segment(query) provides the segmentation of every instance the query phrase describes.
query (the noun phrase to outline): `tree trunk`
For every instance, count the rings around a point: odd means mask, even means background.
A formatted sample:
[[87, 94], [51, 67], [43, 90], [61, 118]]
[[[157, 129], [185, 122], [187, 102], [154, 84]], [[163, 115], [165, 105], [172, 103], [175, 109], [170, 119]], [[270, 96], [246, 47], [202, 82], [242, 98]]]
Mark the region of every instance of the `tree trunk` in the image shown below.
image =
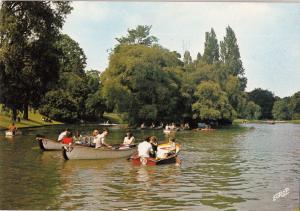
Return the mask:
[[13, 112], [12, 121], [15, 122], [17, 118], [17, 110], [15, 107], [13, 108], [12, 109]]
[[23, 118], [24, 120], [28, 120], [28, 104], [24, 104], [23, 106], [23, 110], [24, 114], [23, 112]]

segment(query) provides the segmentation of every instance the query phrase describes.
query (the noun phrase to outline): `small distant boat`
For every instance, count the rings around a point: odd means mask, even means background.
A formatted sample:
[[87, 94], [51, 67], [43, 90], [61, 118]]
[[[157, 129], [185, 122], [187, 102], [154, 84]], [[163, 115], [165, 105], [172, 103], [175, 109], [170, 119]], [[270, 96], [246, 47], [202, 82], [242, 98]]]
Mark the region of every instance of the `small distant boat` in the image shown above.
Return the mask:
[[83, 160], [94, 159], [104, 159], [123, 158], [128, 157], [133, 153], [136, 151], [136, 147], [120, 148], [116, 149], [102, 148], [97, 148], [97, 149], [93, 147], [74, 145], [63, 146], [63, 156], [65, 160], [79, 159]]
[[106, 123], [101, 123], [98, 125], [103, 126], [109, 127], [112, 126], [116, 126], [119, 124], [110, 123], [104, 122]]
[[63, 149], [61, 148], [65, 145], [63, 144], [62, 143], [55, 140], [53, 140], [41, 137], [36, 137], [36, 139], [38, 142], [39, 146], [42, 151], [53, 151], [57, 150], [58, 151]]
[[22, 133], [20, 130], [14, 131], [16, 132], [8, 131], [9, 130], [5, 131], [5, 136], [8, 137], [13, 137], [19, 135], [23, 134]]
[[181, 129], [178, 128], [174, 129], [164, 129], [163, 132], [165, 134], [169, 134], [174, 133], [180, 130]]

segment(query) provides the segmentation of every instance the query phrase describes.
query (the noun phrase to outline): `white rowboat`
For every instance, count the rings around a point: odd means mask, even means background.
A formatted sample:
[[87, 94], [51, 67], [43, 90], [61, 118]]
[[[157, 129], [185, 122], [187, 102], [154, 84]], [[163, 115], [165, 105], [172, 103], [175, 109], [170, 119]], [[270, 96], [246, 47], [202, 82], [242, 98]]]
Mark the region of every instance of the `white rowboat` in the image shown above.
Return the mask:
[[76, 146], [72, 145], [70, 146], [64, 146], [63, 149], [63, 155], [66, 160], [77, 159], [86, 159], [84, 160], [91, 159], [103, 159], [122, 158], [129, 157], [132, 153], [136, 151], [136, 147], [132, 148], [115, 149], [103, 148], [97, 148], [85, 146]]

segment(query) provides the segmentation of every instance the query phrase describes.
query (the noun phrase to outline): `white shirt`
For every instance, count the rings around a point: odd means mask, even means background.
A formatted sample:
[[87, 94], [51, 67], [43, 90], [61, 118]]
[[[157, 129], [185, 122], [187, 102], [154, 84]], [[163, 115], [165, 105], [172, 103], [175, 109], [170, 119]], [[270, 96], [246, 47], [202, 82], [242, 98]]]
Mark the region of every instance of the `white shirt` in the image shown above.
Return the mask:
[[60, 134], [58, 137], [58, 141], [62, 141], [62, 139], [66, 136], [67, 132], [68, 131], [65, 131], [61, 133]]
[[138, 145], [138, 154], [140, 157], [144, 157], [146, 158], [151, 156], [149, 154], [152, 150], [152, 146], [149, 142], [145, 141], [144, 141]]
[[130, 145], [134, 143], [135, 139], [133, 136], [129, 138], [126, 136], [124, 139], [123, 144], [128, 145]]
[[98, 135], [94, 137], [93, 143], [97, 144], [95, 146], [95, 148], [99, 148], [103, 146], [102, 145], [106, 142], [104, 141], [105, 135], [103, 133], [102, 134], [98, 134]]

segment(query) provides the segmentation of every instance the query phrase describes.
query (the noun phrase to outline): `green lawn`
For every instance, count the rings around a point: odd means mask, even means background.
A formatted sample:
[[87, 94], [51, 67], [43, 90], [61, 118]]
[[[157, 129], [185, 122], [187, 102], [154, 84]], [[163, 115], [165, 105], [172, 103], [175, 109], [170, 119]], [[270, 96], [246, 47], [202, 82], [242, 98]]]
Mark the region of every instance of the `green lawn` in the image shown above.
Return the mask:
[[[52, 121], [52, 123], [42, 121], [42, 117], [38, 112], [36, 113], [35, 114], [30, 112], [29, 115], [29, 120], [23, 120], [21, 117], [21, 122], [17, 122], [16, 125], [19, 128], [32, 127], [39, 126], [50, 125], [63, 124], [63, 123], [55, 121]], [[6, 128], [11, 124], [11, 120], [9, 116], [2, 114], [0, 114], [0, 129], [2, 129]]]
[[109, 113], [105, 112], [103, 116], [105, 119], [109, 120], [110, 123], [121, 124], [126, 124], [126, 123], [123, 119], [121, 115], [116, 113]]

